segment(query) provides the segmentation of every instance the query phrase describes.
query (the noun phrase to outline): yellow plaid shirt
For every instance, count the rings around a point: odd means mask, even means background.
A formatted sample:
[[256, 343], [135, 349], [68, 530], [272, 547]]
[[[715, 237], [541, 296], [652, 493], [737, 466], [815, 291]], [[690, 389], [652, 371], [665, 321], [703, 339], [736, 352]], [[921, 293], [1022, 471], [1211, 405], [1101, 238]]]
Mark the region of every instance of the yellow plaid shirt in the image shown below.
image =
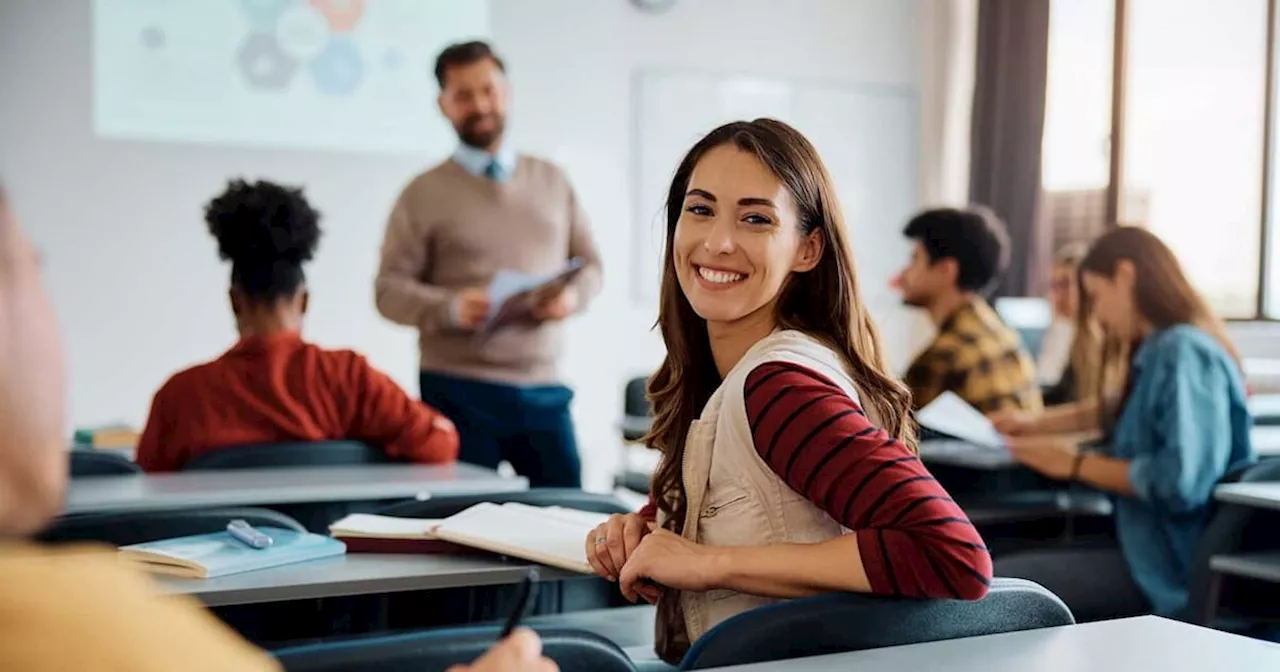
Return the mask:
[[986, 301], [977, 299], [955, 312], [939, 327], [938, 337], [912, 362], [904, 379], [912, 392], [914, 405], [917, 409], [927, 404], [945, 391], [951, 391], [984, 413], [1007, 409], [1038, 410], [1042, 408], [1042, 399], [1035, 373], [1033, 360], [1023, 347], [1019, 336], [1002, 321]]

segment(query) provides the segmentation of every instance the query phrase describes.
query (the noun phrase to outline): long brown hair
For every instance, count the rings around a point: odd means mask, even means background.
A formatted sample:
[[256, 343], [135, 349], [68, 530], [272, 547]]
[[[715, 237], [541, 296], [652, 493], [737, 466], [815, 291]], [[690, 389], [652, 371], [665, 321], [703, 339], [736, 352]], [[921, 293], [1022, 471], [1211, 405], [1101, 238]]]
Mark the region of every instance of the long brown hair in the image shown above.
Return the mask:
[[772, 119], [733, 122], [715, 129], [692, 147], [677, 168], [666, 199], [666, 241], [658, 323], [668, 354], [647, 387], [655, 418], [643, 442], [663, 454], [652, 484], [654, 499], [666, 518], [665, 527], [678, 533], [683, 529], [686, 505], [681, 469], [688, 429], [721, 382], [712, 354], [705, 320], [697, 315], [679, 285], [673, 259], [673, 240], [692, 172], [702, 157], [713, 148], [729, 144], [758, 158], [787, 188], [797, 206], [800, 236], [820, 229], [825, 242], [819, 264], [809, 272], [793, 273], [781, 290], [776, 305], [776, 322], [780, 328], [798, 330], [821, 340], [843, 356], [866, 405], [880, 419], [888, 433], [914, 447], [914, 436], [909, 424], [910, 395], [906, 388], [888, 375], [877, 331], [861, 299], [845, 225], [832, 182], [817, 152], [803, 135], [784, 123]]
[[1089, 245], [1082, 242], [1075, 242], [1062, 246], [1055, 254], [1053, 260], [1055, 268], [1070, 268], [1072, 283], [1076, 285], [1077, 311], [1074, 317], [1075, 325], [1069, 359], [1072, 370], [1075, 401], [1091, 399], [1096, 393], [1103, 378], [1107, 378], [1109, 386], [1124, 382], [1119, 360], [1111, 365], [1105, 372], [1102, 368], [1103, 334], [1101, 328], [1091, 316], [1078, 310], [1084, 296], [1079, 289], [1079, 265], [1089, 251]]
[[[1181, 324], [1193, 325], [1210, 334], [1240, 366], [1242, 358], [1227, 335], [1224, 323], [1212, 311], [1187, 278], [1175, 255], [1157, 236], [1142, 228], [1125, 226], [1116, 228], [1099, 237], [1080, 264], [1077, 281], [1080, 294], [1078, 325], [1090, 320], [1091, 307], [1084, 290], [1083, 276], [1085, 272], [1113, 279], [1120, 261], [1129, 261], [1134, 267], [1134, 301], [1137, 312], [1157, 330]], [[1107, 373], [1116, 362], [1131, 358], [1137, 349], [1138, 342], [1125, 342], [1108, 336], [1102, 340], [1097, 389], [1104, 428], [1110, 432], [1132, 389], [1131, 361], [1119, 367], [1127, 378], [1118, 404], [1107, 405], [1105, 393], [1109, 385], [1114, 389], [1114, 378]]]

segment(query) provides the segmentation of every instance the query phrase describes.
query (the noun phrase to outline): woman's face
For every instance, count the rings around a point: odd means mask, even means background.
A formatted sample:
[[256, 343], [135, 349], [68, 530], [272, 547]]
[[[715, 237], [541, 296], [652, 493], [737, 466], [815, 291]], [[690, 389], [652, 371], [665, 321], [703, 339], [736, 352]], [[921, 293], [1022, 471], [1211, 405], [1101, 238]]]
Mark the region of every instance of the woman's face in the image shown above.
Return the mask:
[[1129, 340], [1137, 336], [1136, 326], [1138, 322], [1137, 309], [1134, 297], [1132, 265], [1126, 261], [1121, 261], [1114, 278], [1088, 271], [1082, 271], [1082, 281], [1086, 299], [1089, 303], [1091, 315], [1105, 331], [1121, 339]]
[[1060, 317], [1070, 318], [1075, 316], [1078, 308], [1078, 296], [1075, 266], [1068, 264], [1056, 264], [1053, 269], [1050, 281], [1049, 298], [1056, 315]]
[[698, 162], [691, 176], [676, 227], [672, 247], [672, 260], [680, 287], [696, 313], [710, 323], [733, 323], [764, 310], [771, 311], [790, 273], [812, 270], [820, 258], [823, 244], [819, 230], [804, 236], [800, 234], [798, 210], [788, 189], [755, 155], [728, 144], [712, 148]]

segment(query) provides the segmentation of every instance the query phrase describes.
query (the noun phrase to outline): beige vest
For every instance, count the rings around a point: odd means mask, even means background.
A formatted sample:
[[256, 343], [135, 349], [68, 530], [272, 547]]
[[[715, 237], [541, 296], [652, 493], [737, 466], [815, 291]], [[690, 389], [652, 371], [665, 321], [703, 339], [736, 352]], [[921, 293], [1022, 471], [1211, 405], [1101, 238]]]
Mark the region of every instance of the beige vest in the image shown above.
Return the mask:
[[[758, 546], [785, 543], [817, 543], [849, 532], [842, 525], [787, 485], [756, 452], [746, 413], [744, 395], [745, 378], [758, 366], [767, 362], [793, 362], [829, 378], [856, 402], [860, 398], [841, 355], [799, 331], [778, 331], [754, 345], [728, 374], [687, 434], [682, 472], [688, 506], [683, 531], [686, 538], [708, 546]], [[688, 642], [692, 642], [714, 626], [739, 613], [778, 600], [723, 590], [715, 590], [704, 593], [681, 593], [680, 600]], [[674, 636], [672, 624], [659, 623], [658, 639], [660, 651]], [[880, 422], [866, 409], [873, 424]]]

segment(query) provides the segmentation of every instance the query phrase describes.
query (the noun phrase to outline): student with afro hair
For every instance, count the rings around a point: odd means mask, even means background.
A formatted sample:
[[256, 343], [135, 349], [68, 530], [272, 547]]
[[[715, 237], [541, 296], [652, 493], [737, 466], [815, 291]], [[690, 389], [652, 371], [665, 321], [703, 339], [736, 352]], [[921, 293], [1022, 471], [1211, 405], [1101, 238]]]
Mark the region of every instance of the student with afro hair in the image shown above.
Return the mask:
[[175, 471], [203, 452], [244, 445], [302, 441], [358, 440], [383, 449], [393, 459], [427, 463], [446, 463], [456, 460], [459, 439], [452, 423], [438, 411], [411, 398], [386, 375], [374, 369], [363, 356], [348, 350], [328, 350], [306, 342], [300, 334], [309, 299], [303, 267], [313, 257], [321, 235], [318, 212], [309, 205], [301, 190], [263, 181], [235, 180], [205, 207], [205, 220], [218, 245], [221, 258], [231, 262], [229, 299], [240, 339], [221, 357], [175, 374], [155, 395], [148, 421], [137, 450], [137, 462], [148, 472]]

